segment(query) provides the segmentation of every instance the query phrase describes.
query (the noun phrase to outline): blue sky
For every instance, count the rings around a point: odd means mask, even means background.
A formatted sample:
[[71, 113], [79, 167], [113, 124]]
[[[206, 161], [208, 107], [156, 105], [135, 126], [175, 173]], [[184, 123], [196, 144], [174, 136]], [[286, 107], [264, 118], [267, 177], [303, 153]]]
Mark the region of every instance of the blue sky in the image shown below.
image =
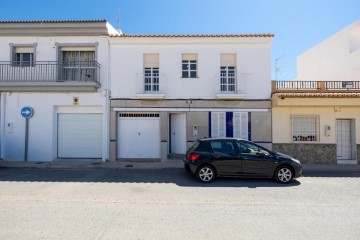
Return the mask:
[[275, 78], [274, 69], [274, 60], [281, 57], [278, 63], [279, 70], [278, 79], [283, 80], [293, 79], [296, 75], [296, 57], [305, 51], [329, 37], [356, 20], [360, 20], [360, 0], [354, 0], [96, 0], [63, 0], [59, 1], [43, 0], [0, 0], [0, 20], [74, 20], [107, 19], [115, 28], [117, 24], [116, 17], [120, 15], [120, 27], [124, 33], [148, 33], [161, 34], [182, 33], [186, 34], [237, 33], [274, 33], [275, 37], [272, 49], [272, 63], [273, 78]]

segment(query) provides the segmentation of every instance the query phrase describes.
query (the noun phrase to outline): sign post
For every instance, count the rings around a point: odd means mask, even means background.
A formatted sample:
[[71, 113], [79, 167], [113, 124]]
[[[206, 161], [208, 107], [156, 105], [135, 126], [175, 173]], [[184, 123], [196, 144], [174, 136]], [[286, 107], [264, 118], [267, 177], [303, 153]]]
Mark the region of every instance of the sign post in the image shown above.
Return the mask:
[[25, 146], [24, 157], [24, 161], [27, 161], [28, 149], [28, 140], [29, 122], [29, 118], [31, 118], [33, 116], [34, 112], [32, 108], [28, 106], [27, 107], [23, 107], [21, 110], [21, 116], [25, 118], [26, 122], [25, 133]]

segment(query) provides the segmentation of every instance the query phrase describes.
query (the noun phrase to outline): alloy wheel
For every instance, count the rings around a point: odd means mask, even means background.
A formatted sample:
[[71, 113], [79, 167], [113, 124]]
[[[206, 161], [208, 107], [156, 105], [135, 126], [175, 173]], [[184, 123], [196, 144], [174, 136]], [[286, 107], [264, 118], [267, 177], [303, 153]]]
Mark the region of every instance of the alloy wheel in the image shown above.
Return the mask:
[[213, 180], [214, 176], [214, 170], [210, 167], [206, 166], [204, 167], [203, 167], [198, 171], [198, 175], [199, 179], [203, 182], [209, 182]]
[[281, 168], [277, 173], [277, 179], [281, 182], [286, 183], [290, 181], [291, 181], [292, 177], [292, 173], [290, 169], [288, 168]]

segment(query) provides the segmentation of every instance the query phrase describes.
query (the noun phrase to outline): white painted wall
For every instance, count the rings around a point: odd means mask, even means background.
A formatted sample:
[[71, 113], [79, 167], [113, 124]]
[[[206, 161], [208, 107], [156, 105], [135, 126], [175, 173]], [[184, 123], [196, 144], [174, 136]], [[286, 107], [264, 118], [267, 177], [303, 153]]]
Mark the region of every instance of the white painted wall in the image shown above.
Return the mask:
[[[68, 111], [73, 111], [78, 113], [85, 112], [94, 111], [98, 113], [103, 113], [103, 160], [108, 159], [109, 129], [108, 121], [109, 101], [107, 96], [109, 81], [108, 75], [109, 71], [109, 50], [108, 37], [104, 36], [89, 36], [85, 37], [75, 36], [58, 36], [54, 37], [28, 36], [15, 36], [13, 37], [0, 37], [0, 61], [11, 62], [11, 52], [10, 43], [16, 45], [27, 44], [37, 44], [35, 61], [57, 61], [57, 52], [56, 43], [63, 44], [97, 44], [96, 52], [97, 60], [101, 65], [100, 76], [101, 86], [96, 93], [15, 93], [1, 93], [1, 114], [0, 125], [2, 130], [0, 142], [1, 142], [1, 157], [10, 161], [14, 160], [21, 161], [24, 159], [25, 129], [25, 120], [21, 117], [20, 112], [21, 108], [25, 106], [31, 106], [35, 111], [35, 115], [30, 119], [29, 146], [28, 161], [50, 161], [56, 158], [56, 149], [57, 145], [56, 140], [57, 135], [56, 112], [68, 107]], [[74, 108], [73, 104], [73, 97], [79, 97], [80, 104]], [[7, 126], [8, 122], [13, 124], [13, 132], [9, 133]]]
[[360, 21], [356, 21], [345, 28], [307, 51], [300, 55], [297, 59], [297, 69], [298, 73], [297, 80], [308, 81], [360, 81]]
[[[235, 53], [237, 56], [237, 73], [240, 75], [246, 75], [246, 99], [269, 99], [271, 94], [271, 44], [272, 38], [268, 37], [264, 38], [178, 38], [171, 37], [167, 38], [120, 38], [110, 38], [111, 88], [111, 98], [135, 98], [137, 93], [141, 92], [143, 84], [143, 55], [151, 53], [159, 54], [160, 80], [160, 88], [163, 87], [162, 93], [165, 93], [165, 98], [170, 99], [196, 98], [205, 99], [214, 99], [216, 94], [220, 92], [220, 81], [219, 77], [220, 69], [220, 55], [224, 53]], [[181, 68], [182, 54], [195, 53], [198, 55], [198, 78], [181, 78]]]
[[[10, 161], [23, 161], [25, 148], [25, 120], [20, 113], [21, 109], [25, 106], [31, 106], [34, 110], [34, 114], [29, 120], [29, 130], [28, 161], [50, 161], [56, 159], [57, 155], [57, 113], [104, 113], [103, 101], [99, 93], [21, 93], [2, 93], [1, 100], [5, 102], [6, 109], [1, 109], [3, 118], [1, 124], [4, 124], [3, 129], [5, 130], [3, 134], [3, 150], [2, 154], [4, 159]], [[73, 106], [73, 97], [79, 97], [79, 106]], [[103, 146], [106, 146], [106, 140], [104, 136], [103, 141]], [[107, 151], [103, 151], [104, 158], [106, 155]], [[10, 122], [12, 128], [7, 127]]]

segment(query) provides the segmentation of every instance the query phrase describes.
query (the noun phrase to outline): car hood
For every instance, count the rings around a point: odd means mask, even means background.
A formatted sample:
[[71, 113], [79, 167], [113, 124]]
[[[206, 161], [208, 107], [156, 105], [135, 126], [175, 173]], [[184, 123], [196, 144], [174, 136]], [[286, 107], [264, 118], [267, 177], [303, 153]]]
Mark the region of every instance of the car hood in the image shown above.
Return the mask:
[[288, 158], [292, 159], [294, 158], [289, 155], [283, 154], [284, 153], [275, 152], [276, 155], [280, 157]]
[[300, 164], [302, 163], [298, 160], [294, 158], [293, 157], [282, 153], [276, 152], [276, 154], [275, 152], [276, 156], [280, 158], [280, 159], [289, 160], [296, 163]]

